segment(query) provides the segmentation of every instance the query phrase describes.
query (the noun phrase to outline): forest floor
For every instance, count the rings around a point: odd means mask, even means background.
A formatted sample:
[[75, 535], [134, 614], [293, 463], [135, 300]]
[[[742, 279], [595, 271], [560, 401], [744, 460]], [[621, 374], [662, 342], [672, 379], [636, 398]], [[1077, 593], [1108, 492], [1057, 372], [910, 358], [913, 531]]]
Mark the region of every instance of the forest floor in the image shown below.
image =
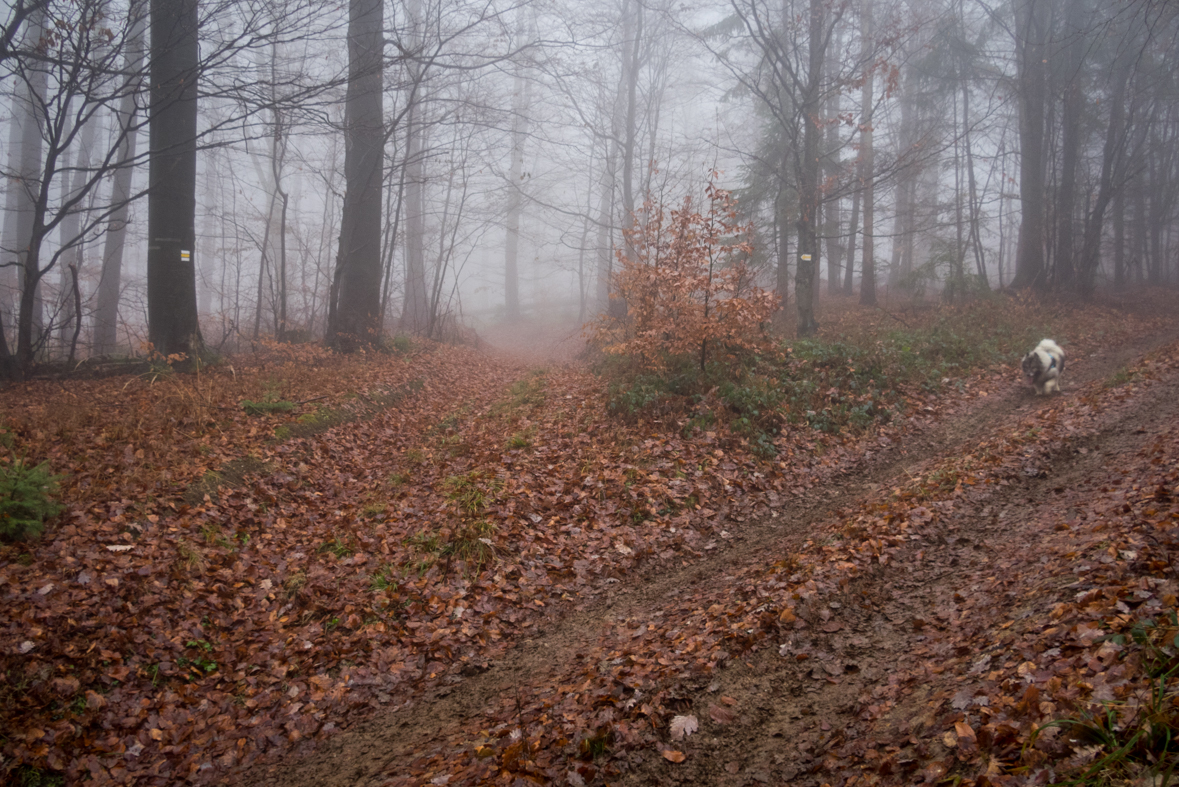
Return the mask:
[[[30, 384], [0, 392], [0, 419], [14, 454], [52, 463], [67, 509], [40, 541], [0, 547], [0, 741], [5, 766], [27, 782], [284, 785], [519, 784], [774, 784], [1043, 783], [1092, 770], [1101, 778], [1132, 780], [1161, 755], [1179, 714], [1171, 673], [1179, 655], [1179, 323], [1167, 298], [1146, 302], [1028, 311], [1069, 350], [1063, 395], [1038, 397], [1018, 382], [1018, 352], [929, 391], [906, 390], [903, 417], [835, 435], [791, 424], [768, 457], [724, 425], [694, 429], [681, 412], [624, 420], [608, 411], [603, 381], [568, 360], [574, 334], [551, 327], [486, 336], [483, 350], [418, 346], [404, 354], [343, 360], [314, 349], [271, 345], [205, 373]], [[878, 329], [882, 315], [850, 309], [827, 320], [832, 337]], [[293, 403], [289, 412], [247, 413], [240, 401]]]

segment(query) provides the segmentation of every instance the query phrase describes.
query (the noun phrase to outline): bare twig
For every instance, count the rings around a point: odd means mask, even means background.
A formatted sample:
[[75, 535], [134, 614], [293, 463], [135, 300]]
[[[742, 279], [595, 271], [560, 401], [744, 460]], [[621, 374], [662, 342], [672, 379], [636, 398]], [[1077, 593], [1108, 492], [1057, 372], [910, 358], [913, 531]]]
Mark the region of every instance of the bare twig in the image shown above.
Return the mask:
[[911, 326], [900, 317], [891, 313], [882, 307], [877, 304], [877, 308], [888, 316], [895, 320], [899, 322], [907, 328], [912, 330], [912, 326]]

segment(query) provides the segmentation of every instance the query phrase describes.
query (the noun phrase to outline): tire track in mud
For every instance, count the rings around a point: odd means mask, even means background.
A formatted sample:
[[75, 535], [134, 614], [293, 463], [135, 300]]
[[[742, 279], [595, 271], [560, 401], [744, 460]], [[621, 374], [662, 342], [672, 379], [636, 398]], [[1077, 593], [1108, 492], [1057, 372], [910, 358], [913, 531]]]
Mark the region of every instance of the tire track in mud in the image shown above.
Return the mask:
[[[874, 573], [855, 579], [841, 596], [825, 600], [824, 620], [838, 622], [839, 631], [828, 633], [816, 624], [785, 638], [779, 650], [763, 649], [721, 670], [708, 688], [689, 693], [687, 701], [702, 722], [699, 738], [676, 745], [691, 755], [683, 764], [671, 765], [652, 756], [617, 782], [623, 785], [722, 785], [787, 784], [811, 787], [833, 780], [823, 759], [854, 738], [878, 738], [882, 730], [917, 734], [933, 725], [938, 709], [926, 701], [935, 691], [935, 684], [920, 685], [878, 723], [862, 717], [863, 708], [873, 702], [873, 688], [888, 683], [913, 662], [915, 649], [962, 656], [952, 624], [938, 620], [936, 610], [977, 589], [996, 569], [996, 555], [1017, 555], [1019, 563], [1005, 567], [1014, 577], [1034, 576], [1041, 522], [1059, 514], [1054, 504], [1057, 491], [1107, 476], [1111, 458], [1136, 456], [1179, 418], [1179, 374], [1173, 372], [1092, 433], [1069, 441], [1064, 451], [1048, 456], [1037, 466], [1037, 472], [912, 534], [904, 549]], [[724, 696], [740, 711], [735, 725], [710, 724], [701, 711]], [[913, 762], [944, 756], [944, 746], [917, 755], [910, 749], [899, 754]], [[1041, 596], [1041, 607], [1072, 596], [1062, 585]], [[897, 784], [920, 781], [920, 774], [895, 774]], [[1032, 611], [1012, 608], [1004, 617], [1011, 622]], [[991, 607], [1003, 609], [1009, 598], [991, 598]]]
[[[393, 712], [379, 713], [319, 744], [314, 752], [303, 758], [258, 765], [227, 780], [232, 784], [301, 786], [376, 785], [400, 763], [408, 763], [424, 751], [444, 742], [446, 733], [515, 691], [522, 680], [531, 686], [550, 684], [581, 652], [594, 649], [614, 623], [647, 616], [696, 585], [746, 564], [764, 561], [768, 548], [780, 553], [795, 551], [809, 538], [811, 525], [858, 503], [891, 482], [902, 483], [924, 466], [962, 449], [981, 435], [1046, 404], [1013, 381], [1002, 394], [969, 399], [938, 424], [925, 426], [841, 470], [835, 478], [786, 502], [773, 516], [732, 526], [732, 539], [717, 550], [686, 565], [665, 567], [649, 578], [631, 576], [598, 592], [598, 597], [552, 611], [535, 629], [543, 634], [511, 644], [495, 655], [490, 670], [432, 692]], [[843, 681], [832, 689], [822, 689], [807, 670], [790, 677], [761, 662], [779, 655], [764, 653], [721, 671], [721, 675], [739, 677], [747, 670], [776, 676], [777, 685], [757, 690], [756, 712], [739, 729], [776, 740], [765, 728], [777, 728], [783, 738], [800, 734], [800, 720], [816, 718], [821, 690], [822, 709], [848, 710], [864, 686], [886, 674], [878, 659], [861, 658], [889, 641], [905, 642], [906, 612], [899, 605], [890, 613], [861, 610], [848, 604], [843, 612], [858, 633], [842, 642], [842, 651], [852, 654], [841, 674], [852, 673], [857, 679]], [[1070, 360], [1064, 396], [1093, 381], [1101, 380], [1174, 337], [1151, 337]], [[664, 775], [663, 763], [634, 772], [626, 783], [686, 783], [724, 783], [733, 773], [680, 766]], [[995, 524], [989, 524], [971, 541], [927, 545], [928, 560], [963, 561]], [[882, 576], [859, 581], [870, 593], [885, 592]], [[718, 751], [735, 742], [714, 736]], [[755, 781], [763, 773], [740, 768]], [[888, 591], [894, 598], [903, 585]]]

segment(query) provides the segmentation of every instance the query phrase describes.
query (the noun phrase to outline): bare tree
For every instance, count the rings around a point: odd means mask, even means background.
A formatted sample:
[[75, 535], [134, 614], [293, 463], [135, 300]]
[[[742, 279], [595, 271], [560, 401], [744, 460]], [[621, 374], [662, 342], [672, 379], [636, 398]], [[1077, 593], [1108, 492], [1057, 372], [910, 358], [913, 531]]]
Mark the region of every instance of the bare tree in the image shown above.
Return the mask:
[[[860, 298], [861, 305], [876, 305], [875, 244], [875, 169], [873, 139], [874, 81], [875, 66], [867, 65], [863, 82], [861, 100], [861, 128], [860, 159], [863, 208], [862, 272]], [[873, 22], [873, 0], [861, 0], [861, 61], [869, 65], [875, 49]]]
[[[531, 81], [525, 78], [523, 63], [517, 61], [514, 65], [512, 97], [511, 146], [506, 227], [504, 276], [505, 300], [505, 316], [511, 320], [520, 319], [518, 260], [520, 224], [523, 200], [521, 192], [524, 178], [524, 147], [528, 132], [528, 113], [530, 109], [530, 91]], [[517, 10], [517, 31], [522, 41], [529, 39], [529, 9], [522, 4]]]
[[133, 164], [136, 159], [138, 129], [141, 122], [137, 116], [137, 100], [141, 87], [147, 7], [143, 0], [136, 0], [131, 6], [128, 22], [128, 36], [123, 69], [125, 75], [123, 92], [115, 112], [116, 134], [118, 141], [114, 158], [110, 202], [112, 207], [104, 241], [101, 275], [98, 287], [92, 352], [102, 355], [114, 352], [117, 339], [118, 305], [122, 279], [122, 265], [127, 234], [127, 223], [132, 191]]

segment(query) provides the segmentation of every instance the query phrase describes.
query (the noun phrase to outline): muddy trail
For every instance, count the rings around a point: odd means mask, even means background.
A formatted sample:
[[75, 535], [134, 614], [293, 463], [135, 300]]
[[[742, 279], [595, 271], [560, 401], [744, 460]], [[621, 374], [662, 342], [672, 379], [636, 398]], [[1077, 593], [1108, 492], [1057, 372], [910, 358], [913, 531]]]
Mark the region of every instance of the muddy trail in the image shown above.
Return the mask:
[[[801, 611], [796, 636], [780, 637], [718, 667], [711, 680], [688, 680], [670, 690], [676, 707], [698, 719], [700, 732], [674, 744], [671, 758], [650, 750], [625, 752], [602, 767], [582, 766], [565, 774], [568, 783], [693, 784], [822, 783], [823, 757], [869, 733], [904, 740], [932, 722], [922, 702], [933, 683], [909, 692], [886, 713], [869, 712], [874, 690], [898, 684], [900, 674], [927, 654], [955, 653], [945, 634], [954, 628], [937, 613], [967, 588], [980, 589], [1003, 560], [1013, 575], [1036, 574], [1020, 563], [1037, 560], [1035, 524], [1055, 505], [1060, 489], [1080, 487], [1099, 470], [1137, 452], [1179, 413], [1179, 384], [1173, 377], [1132, 398], [1129, 405], [1068, 451], [1052, 456], [976, 506], [967, 504], [915, 529], [888, 562], [846, 584], [838, 594]], [[308, 756], [257, 766], [236, 776], [232, 783], [278, 785], [367, 785], [432, 782], [408, 764], [443, 760], [501, 709], [569, 683], [596, 656], [619, 652], [617, 643], [642, 637], [647, 621], [672, 618], [699, 590], [721, 585], [743, 571], [805, 550], [817, 524], [844, 516], [907, 484], [947, 458], [969, 452], [985, 438], [1008, 432], [1029, 416], [1063, 406], [1175, 338], [1161, 335], [1070, 359], [1064, 396], [1039, 398], [1013, 382], [996, 378], [991, 389], [965, 398], [948, 416], [894, 442], [884, 441], [823, 485], [805, 491], [760, 520], [731, 524], [701, 557], [603, 585], [590, 594], [550, 610], [536, 637], [513, 643], [493, 656], [489, 666], [392, 712], [375, 714], [318, 745]], [[893, 748], [896, 778], [945, 754], [904, 744]], [[990, 605], [1004, 605], [1014, 592], [1006, 588]], [[461, 783], [435, 775], [433, 783]]]

